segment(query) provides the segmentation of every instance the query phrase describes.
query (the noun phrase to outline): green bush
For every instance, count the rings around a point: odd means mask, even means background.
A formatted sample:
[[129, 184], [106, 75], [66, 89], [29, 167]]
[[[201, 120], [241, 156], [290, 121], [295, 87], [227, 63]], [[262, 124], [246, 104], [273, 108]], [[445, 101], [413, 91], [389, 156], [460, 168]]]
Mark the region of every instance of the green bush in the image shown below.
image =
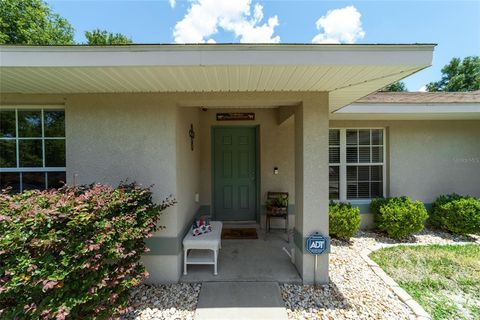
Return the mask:
[[377, 217], [380, 213], [380, 208], [388, 203], [390, 202], [388, 201], [394, 201], [395, 198], [376, 198], [372, 200], [370, 204], [370, 209], [371, 213], [376, 214]]
[[428, 214], [423, 203], [419, 201], [413, 201], [407, 197], [400, 197], [398, 198], [381, 198], [372, 200], [371, 205], [371, 209], [372, 213], [375, 213], [376, 226], [380, 231], [384, 232], [389, 236], [393, 238], [400, 238], [409, 235], [409, 234], [423, 230], [424, 224], [428, 217]]
[[430, 216], [428, 220], [429, 225], [439, 229], [442, 229], [443, 222], [442, 221], [443, 217], [442, 214], [439, 214], [439, 210], [441, 206], [450, 202], [453, 201], [461, 199], [468, 198], [469, 197], [462, 196], [454, 193], [452, 194], [446, 195], [442, 195], [437, 198], [432, 205], [432, 208]]
[[144, 239], [157, 229], [156, 223], [162, 211], [175, 202], [168, 199], [158, 206], [152, 203], [150, 190], [141, 188], [133, 183], [115, 188], [99, 185], [92, 185], [88, 187], [65, 187], [58, 190], [40, 191], [36, 190], [12, 195], [0, 192], [0, 319], [105, 319], [124, 310], [130, 288], [140, 283], [147, 275], [139, 257], [146, 251]]
[[444, 195], [437, 198], [432, 207], [432, 211], [429, 222], [433, 227], [452, 233], [465, 235], [466, 234], [480, 233], [480, 199], [468, 196], [463, 196], [455, 194]]
[[329, 208], [329, 225], [330, 235], [334, 237], [343, 238], [349, 238], [355, 235], [359, 228], [361, 219], [360, 214], [360, 208], [354, 208], [348, 203], [330, 203]]

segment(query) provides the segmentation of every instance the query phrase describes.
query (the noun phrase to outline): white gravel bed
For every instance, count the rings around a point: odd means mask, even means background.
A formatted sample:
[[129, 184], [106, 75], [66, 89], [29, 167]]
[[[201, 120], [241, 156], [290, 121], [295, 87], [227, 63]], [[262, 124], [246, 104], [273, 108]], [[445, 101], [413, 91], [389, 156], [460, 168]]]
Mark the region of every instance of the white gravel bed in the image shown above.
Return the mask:
[[132, 291], [129, 303], [129, 307], [131, 310], [122, 316], [122, 320], [161, 320], [165, 319], [172, 320], [193, 320], [200, 290], [202, 284], [181, 284], [159, 285], [146, 285], [144, 284], [137, 287]]
[[360, 256], [360, 252], [366, 249], [374, 250], [384, 246], [397, 243], [446, 244], [480, 242], [480, 237], [470, 237], [454, 236], [446, 233], [429, 230], [425, 230], [401, 241], [397, 241], [373, 232], [360, 231], [349, 244], [332, 238], [331, 245], [331, 252], [329, 256], [330, 266], [330, 285], [317, 287], [285, 284], [281, 286], [282, 295], [285, 302], [289, 319], [416, 319], [411, 311], [372, 270]]
[[426, 229], [420, 232], [399, 240], [395, 240], [374, 232], [366, 231], [359, 231], [352, 241], [355, 247], [361, 249], [366, 249], [375, 250], [381, 247], [398, 244], [458, 244], [473, 243], [475, 242], [480, 243], [480, 235], [475, 235], [467, 236], [453, 235], [442, 231]]

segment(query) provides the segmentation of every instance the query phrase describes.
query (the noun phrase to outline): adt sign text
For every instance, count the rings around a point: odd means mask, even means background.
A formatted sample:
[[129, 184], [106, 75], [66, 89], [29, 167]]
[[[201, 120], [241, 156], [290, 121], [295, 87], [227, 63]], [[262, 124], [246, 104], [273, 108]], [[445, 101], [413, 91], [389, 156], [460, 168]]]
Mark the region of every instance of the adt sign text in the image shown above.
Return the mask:
[[317, 232], [312, 234], [307, 238], [306, 243], [306, 250], [310, 253], [314, 255], [320, 255], [327, 251], [328, 247], [328, 238], [327, 238]]

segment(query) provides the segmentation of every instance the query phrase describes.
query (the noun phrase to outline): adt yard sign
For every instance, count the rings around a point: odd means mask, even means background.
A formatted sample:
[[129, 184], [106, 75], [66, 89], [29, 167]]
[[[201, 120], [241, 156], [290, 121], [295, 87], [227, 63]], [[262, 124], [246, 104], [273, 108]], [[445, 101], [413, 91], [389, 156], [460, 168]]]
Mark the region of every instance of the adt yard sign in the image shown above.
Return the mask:
[[306, 250], [310, 253], [314, 255], [320, 255], [327, 251], [328, 247], [328, 238], [325, 237], [317, 232], [313, 233], [307, 238], [306, 243]]

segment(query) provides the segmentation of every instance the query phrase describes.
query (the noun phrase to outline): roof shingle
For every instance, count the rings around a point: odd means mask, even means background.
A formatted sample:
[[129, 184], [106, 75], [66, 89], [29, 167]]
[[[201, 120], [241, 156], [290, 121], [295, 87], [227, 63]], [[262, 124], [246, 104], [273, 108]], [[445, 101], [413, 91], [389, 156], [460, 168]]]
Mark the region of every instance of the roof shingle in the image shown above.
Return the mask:
[[356, 101], [355, 103], [369, 104], [392, 103], [412, 104], [435, 103], [480, 103], [480, 90], [469, 92], [377, 92], [364, 97]]

